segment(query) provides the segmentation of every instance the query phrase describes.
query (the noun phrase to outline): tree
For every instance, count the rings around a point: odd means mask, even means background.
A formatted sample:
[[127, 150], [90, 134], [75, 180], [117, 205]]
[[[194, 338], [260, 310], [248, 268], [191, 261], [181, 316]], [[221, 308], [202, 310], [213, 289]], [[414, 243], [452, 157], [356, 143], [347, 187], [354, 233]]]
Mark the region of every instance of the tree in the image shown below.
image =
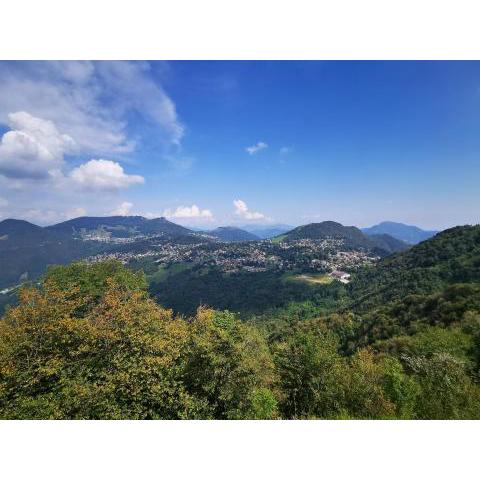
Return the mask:
[[415, 418], [415, 409], [417, 400], [420, 393], [420, 388], [413, 378], [406, 373], [400, 361], [393, 357], [388, 356], [382, 359], [383, 377], [382, 384], [386, 397], [393, 403], [395, 410], [394, 417], [398, 419], [411, 419]]
[[480, 417], [480, 391], [478, 385], [474, 384], [466, 372], [464, 363], [447, 352], [433, 353], [430, 357], [422, 356], [409, 357], [403, 355], [403, 360], [413, 374], [415, 379], [420, 386], [421, 392], [417, 399], [415, 410], [418, 419], [476, 419]]
[[343, 384], [346, 371], [346, 364], [337, 352], [338, 344], [335, 338], [329, 334], [322, 335], [311, 332], [297, 331], [285, 341], [278, 344], [275, 350], [275, 362], [279, 377], [279, 383], [282, 394], [280, 408], [283, 415], [288, 418], [330, 418], [339, 414], [342, 410], [345, 394]]
[[[202, 418], [205, 406], [186, 391], [181, 381], [182, 367], [180, 361], [182, 350], [188, 339], [187, 324], [182, 320], [172, 319], [172, 313], [159, 307], [147, 297], [142, 284], [136, 284], [130, 274], [110, 264], [93, 266], [77, 265], [48, 275], [40, 289], [32, 288], [23, 290], [20, 295], [20, 305], [9, 310], [0, 325], [0, 417], [5, 418], [97, 418], [110, 419], [131, 418]], [[104, 279], [96, 284], [96, 290], [85, 289], [75, 280], [92, 276]], [[68, 281], [74, 272], [78, 275], [73, 282]]]
[[271, 355], [265, 340], [256, 329], [237, 320], [233, 314], [227, 311], [220, 312], [200, 307], [190, 325], [190, 335], [184, 358], [185, 365], [183, 378], [187, 391], [207, 404], [210, 418], [236, 419], [241, 418], [272, 418], [276, 416], [277, 402], [272, 390], [274, 375]]
[[360, 350], [354, 354], [350, 361], [346, 387], [346, 410], [355, 418], [366, 418], [370, 419], [381, 418], [388, 418], [393, 416], [395, 411], [395, 406], [388, 398], [383, 388], [384, 378], [385, 373], [382, 364], [378, 362], [372, 350], [368, 348]]
[[126, 291], [146, 292], [147, 288], [147, 282], [145, 276], [142, 272], [135, 272], [124, 267], [120, 262], [112, 260], [90, 264], [79, 262], [73, 263], [65, 266], [61, 265], [50, 267], [44, 277], [42, 284], [44, 288], [54, 288], [66, 295], [70, 293], [74, 296], [79, 305], [77, 314], [84, 313], [97, 304], [105, 293], [108, 286], [107, 280], [115, 283], [120, 288]]

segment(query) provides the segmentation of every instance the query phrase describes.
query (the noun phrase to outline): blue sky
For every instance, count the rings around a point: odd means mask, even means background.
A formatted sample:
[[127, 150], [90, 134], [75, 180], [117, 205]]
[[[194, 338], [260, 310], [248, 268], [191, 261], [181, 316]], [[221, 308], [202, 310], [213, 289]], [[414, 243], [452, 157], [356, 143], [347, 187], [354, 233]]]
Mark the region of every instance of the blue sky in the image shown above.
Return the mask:
[[480, 62], [285, 62], [0, 62], [0, 217], [24, 218], [44, 225], [80, 215], [140, 214], [152, 217], [163, 215], [180, 224], [202, 226], [257, 223], [287, 223], [293, 225], [332, 219], [348, 225], [367, 226], [383, 220], [401, 221], [429, 228], [444, 228], [459, 224], [480, 222]]

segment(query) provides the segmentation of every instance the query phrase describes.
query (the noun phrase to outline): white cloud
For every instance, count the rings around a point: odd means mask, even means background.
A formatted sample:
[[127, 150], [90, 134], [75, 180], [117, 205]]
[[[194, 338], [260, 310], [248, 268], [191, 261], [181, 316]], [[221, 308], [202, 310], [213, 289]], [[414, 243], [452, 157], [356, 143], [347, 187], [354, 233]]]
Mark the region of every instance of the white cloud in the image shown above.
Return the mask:
[[246, 220], [262, 220], [262, 219], [266, 220], [267, 218], [265, 215], [259, 212], [253, 212], [249, 210], [247, 204], [242, 200], [234, 200], [233, 203], [235, 207], [235, 214], [241, 217]]
[[156, 78], [151, 75], [149, 64], [144, 62], [87, 62], [83, 61], [65, 62], [0, 62], [0, 123], [7, 123], [8, 113], [26, 110], [34, 116], [52, 121], [65, 133], [75, 139], [82, 153], [89, 154], [101, 154], [133, 151], [135, 144], [127, 135], [129, 112], [140, 113], [159, 127], [159, 132], [168, 142], [179, 144], [184, 133], [184, 128], [177, 116], [175, 105]]
[[43, 225], [52, 224], [56, 223], [65, 219], [62, 213], [56, 211], [50, 210], [32, 209], [28, 209], [20, 215], [22, 219], [25, 219], [34, 223], [38, 223]]
[[[8, 116], [9, 125], [11, 129], [2, 136], [0, 143], [0, 175], [17, 181], [30, 180], [43, 180], [48, 179], [54, 181], [53, 185], [67, 190], [73, 184], [88, 190], [114, 190], [145, 182], [144, 178], [138, 175], [130, 175], [125, 173], [123, 168], [119, 163], [109, 160], [91, 160], [73, 169], [66, 177], [62, 170], [65, 166], [64, 155], [75, 151], [76, 143], [70, 136], [60, 133], [53, 122], [33, 116], [26, 112], [16, 112]], [[31, 187], [32, 183], [26, 183]]]
[[102, 79], [107, 83], [109, 88], [115, 90], [116, 94], [122, 96], [124, 107], [133, 109], [146, 115], [163, 128], [174, 144], [179, 144], [184, 134], [184, 127], [178, 119], [175, 104], [164, 91], [161, 85], [153, 80], [149, 73], [150, 68], [148, 63], [144, 62], [100, 62], [96, 63], [97, 69]]
[[6, 215], [6, 211], [4, 210], [3, 209], [9, 205], [9, 202], [5, 199], [1, 197], [0, 198], [0, 219], [5, 217]]
[[171, 218], [194, 219], [213, 220], [213, 215], [211, 211], [207, 209], [201, 209], [195, 204], [190, 207], [186, 206], [179, 206], [173, 211], [169, 209], [165, 210], [164, 215], [166, 217]]
[[0, 142], [0, 174], [12, 178], [43, 178], [57, 175], [63, 165], [64, 159], [64, 154], [73, 151], [75, 147], [75, 142], [70, 136], [60, 133], [52, 122], [33, 116], [25, 111], [8, 114], [8, 126], [12, 129], [4, 134]]
[[259, 151], [260, 151], [267, 148], [268, 146], [268, 144], [264, 142], [259, 142], [256, 144], [245, 148], [245, 150], [251, 155], [253, 155]]
[[75, 168], [71, 171], [69, 177], [76, 185], [88, 190], [115, 190], [128, 187], [132, 185], [144, 183], [144, 177], [137, 175], [129, 175], [125, 173], [122, 166], [118, 163], [110, 160], [98, 159], [93, 159]]
[[123, 201], [119, 206], [111, 212], [111, 215], [127, 216], [130, 212], [133, 207], [133, 203], [127, 201]]
[[86, 209], [79, 207], [65, 211], [61, 211], [50, 209], [44, 209], [36, 208], [28, 209], [18, 214], [19, 217], [40, 225], [50, 225], [74, 218], [86, 215]]
[[65, 213], [65, 217], [67, 220], [80, 217], [85, 216], [87, 212], [86, 211], [85, 209], [81, 207], [76, 207], [78, 208], [73, 208], [69, 210]]
[[280, 148], [280, 155], [287, 155], [293, 150], [291, 149], [293, 148], [284, 146]]
[[163, 216], [163, 214], [156, 212], [144, 212], [146, 213], [141, 213], [141, 216], [146, 217], [144, 218], [151, 219], [158, 218]]

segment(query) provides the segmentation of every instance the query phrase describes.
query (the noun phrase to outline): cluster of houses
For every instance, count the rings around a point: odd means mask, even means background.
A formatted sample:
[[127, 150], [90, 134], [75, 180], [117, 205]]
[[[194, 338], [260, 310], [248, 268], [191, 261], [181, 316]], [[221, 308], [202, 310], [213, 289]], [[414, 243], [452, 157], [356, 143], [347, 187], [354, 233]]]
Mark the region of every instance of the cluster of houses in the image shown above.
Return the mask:
[[257, 272], [272, 270], [283, 272], [295, 270], [299, 270], [328, 273], [333, 278], [343, 283], [349, 283], [350, 275], [343, 270], [352, 271], [365, 264], [373, 263], [376, 259], [367, 252], [344, 249], [343, 240], [338, 239], [308, 240], [303, 240], [279, 244], [275, 244], [269, 241], [234, 243], [212, 243], [208, 242], [190, 243], [185, 244], [167, 241], [161, 242], [157, 238], [131, 249], [105, 253], [87, 259], [92, 262], [113, 258], [125, 263], [147, 257], [157, 264], [166, 266], [178, 263], [185, 263], [208, 266], [214, 266], [226, 273], [233, 273], [242, 271]]

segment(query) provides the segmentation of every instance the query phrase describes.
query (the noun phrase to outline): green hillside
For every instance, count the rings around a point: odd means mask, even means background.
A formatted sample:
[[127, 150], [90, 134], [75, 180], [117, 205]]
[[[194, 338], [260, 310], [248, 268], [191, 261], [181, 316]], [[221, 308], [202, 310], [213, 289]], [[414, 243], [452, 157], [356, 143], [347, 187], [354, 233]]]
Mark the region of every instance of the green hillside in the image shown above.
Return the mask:
[[147, 234], [154, 234], [158, 233], [175, 234], [183, 235], [191, 232], [191, 230], [169, 221], [163, 217], [148, 219], [141, 216], [110, 216], [108, 217], [80, 217], [47, 227], [46, 230], [70, 234], [74, 234], [78, 233], [82, 230], [95, 230], [103, 227], [113, 232], [116, 230], [124, 233], [122, 235], [128, 236], [128, 233]]
[[85, 242], [75, 239], [71, 235], [46, 229], [21, 220], [9, 220], [0, 221], [0, 289], [12, 286], [26, 280], [34, 280], [44, 273], [48, 265], [69, 263], [74, 260], [103, 251], [106, 247], [95, 242]]
[[361, 269], [356, 276], [351, 285], [351, 293], [354, 300], [353, 306], [359, 310], [364, 310], [403, 298], [410, 294], [430, 294], [438, 291], [453, 283], [480, 282], [480, 225], [457, 227], [443, 231], [434, 237], [415, 246], [405, 252], [396, 254], [381, 260], [375, 267]]
[[312, 240], [333, 239], [339, 239], [345, 241], [345, 248], [369, 250], [381, 256], [385, 256], [393, 252], [403, 251], [409, 247], [406, 243], [387, 235], [379, 235], [369, 236], [365, 234], [359, 229], [353, 226], [344, 226], [339, 223], [331, 221], [326, 221], [319, 223], [313, 223], [297, 227], [286, 233], [273, 239], [274, 242], [290, 241], [306, 239]]

